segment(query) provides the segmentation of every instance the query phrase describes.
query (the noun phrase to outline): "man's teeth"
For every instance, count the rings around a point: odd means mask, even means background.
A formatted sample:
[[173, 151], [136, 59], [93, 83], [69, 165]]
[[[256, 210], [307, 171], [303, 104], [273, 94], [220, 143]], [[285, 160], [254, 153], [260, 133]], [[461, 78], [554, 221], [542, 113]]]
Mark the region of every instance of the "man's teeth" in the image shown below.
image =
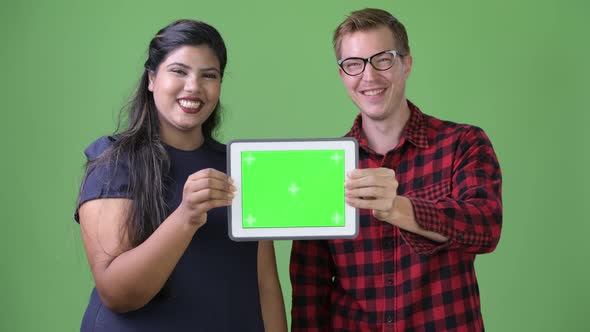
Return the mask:
[[199, 101], [194, 102], [194, 101], [183, 100], [179, 100], [180, 105], [187, 108], [191, 108], [196, 109], [200, 107], [201, 106], [201, 102]]
[[373, 96], [377, 95], [383, 92], [385, 90], [383, 89], [377, 89], [375, 90], [368, 90], [363, 92], [364, 95]]

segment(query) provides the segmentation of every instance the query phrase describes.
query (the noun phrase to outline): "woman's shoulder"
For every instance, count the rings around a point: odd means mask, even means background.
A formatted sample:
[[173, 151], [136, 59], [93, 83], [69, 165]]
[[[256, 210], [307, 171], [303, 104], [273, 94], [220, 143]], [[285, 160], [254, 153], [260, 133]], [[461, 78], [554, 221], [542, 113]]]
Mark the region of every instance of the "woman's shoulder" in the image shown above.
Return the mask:
[[114, 144], [117, 140], [115, 136], [102, 136], [91, 143], [84, 151], [85, 154], [88, 160], [91, 161], [98, 159], [101, 155], [112, 148]]
[[226, 145], [212, 138], [206, 140], [205, 143], [209, 149], [210, 149], [217, 152], [226, 153]]

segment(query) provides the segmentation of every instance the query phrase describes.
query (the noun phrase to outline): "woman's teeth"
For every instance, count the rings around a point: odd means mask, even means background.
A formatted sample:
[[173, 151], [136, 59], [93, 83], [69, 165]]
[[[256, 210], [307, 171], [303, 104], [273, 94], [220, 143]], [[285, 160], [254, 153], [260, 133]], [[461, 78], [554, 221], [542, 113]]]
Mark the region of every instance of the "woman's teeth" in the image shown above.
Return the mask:
[[184, 107], [196, 109], [200, 107], [202, 103], [199, 101], [193, 101], [183, 100], [179, 100], [179, 104]]

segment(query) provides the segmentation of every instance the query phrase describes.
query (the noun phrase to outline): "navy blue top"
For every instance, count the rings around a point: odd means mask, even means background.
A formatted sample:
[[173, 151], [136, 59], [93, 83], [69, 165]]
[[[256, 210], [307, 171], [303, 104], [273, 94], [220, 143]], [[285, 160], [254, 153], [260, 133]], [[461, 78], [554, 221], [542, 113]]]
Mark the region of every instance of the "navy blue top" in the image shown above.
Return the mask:
[[[82, 322], [81, 331], [113, 332], [118, 331], [248, 331], [263, 331], [257, 279], [257, 242], [234, 242], [228, 238], [227, 207], [210, 210], [207, 223], [198, 230], [171, 275], [164, 295], [156, 297], [144, 307], [135, 311], [123, 314], [114, 313], [104, 306], [97, 292], [94, 288]], [[213, 168], [226, 173], [226, 157], [225, 146], [215, 141], [208, 141], [195, 151], [184, 151], [166, 146], [171, 162], [167, 185], [169, 189], [166, 198], [170, 211], [174, 211], [182, 200], [182, 190], [188, 175], [205, 168]], [[81, 190], [79, 205], [86, 201], [98, 198], [129, 197], [128, 166], [120, 161], [116, 167], [102, 166], [89, 170]], [[105, 136], [92, 143], [85, 152], [89, 160], [93, 160], [112, 145], [114, 138]]]

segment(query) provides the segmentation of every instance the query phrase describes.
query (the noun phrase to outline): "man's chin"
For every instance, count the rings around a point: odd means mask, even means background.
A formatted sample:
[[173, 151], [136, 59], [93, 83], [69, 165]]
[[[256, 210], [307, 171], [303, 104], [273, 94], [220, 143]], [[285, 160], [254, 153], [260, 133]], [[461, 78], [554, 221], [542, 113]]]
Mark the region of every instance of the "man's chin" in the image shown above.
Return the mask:
[[375, 109], [371, 110], [361, 110], [363, 117], [371, 121], [375, 121], [377, 122], [386, 120], [388, 117], [388, 113], [385, 111], [381, 109], [378, 110]]

